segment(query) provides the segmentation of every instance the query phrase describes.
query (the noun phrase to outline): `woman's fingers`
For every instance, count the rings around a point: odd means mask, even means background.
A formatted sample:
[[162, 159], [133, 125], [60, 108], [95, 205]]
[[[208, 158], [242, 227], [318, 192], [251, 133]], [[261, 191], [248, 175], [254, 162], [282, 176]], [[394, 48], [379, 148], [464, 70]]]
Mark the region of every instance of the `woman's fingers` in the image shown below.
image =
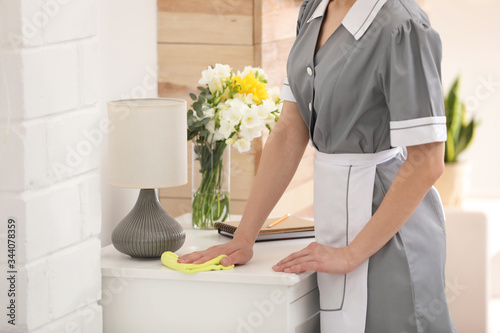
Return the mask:
[[282, 266], [288, 264], [289, 262], [305, 256], [309, 256], [313, 250], [312, 248], [314, 243], [314, 242], [310, 244], [305, 248], [299, 251], [293, 253], [288, 256], [280, 261], [274, 266]]
[[186, 255], [180, 256], [178, 260], [179, 263], [192, 263], [202, 257], [203, 257], [203, 255], [201, 251], [197, 251]]
[[306, 261], [308, 262], [303, 262], [299, 264], [284, 269], [284, 272], [289, 273], [299, 273], [307, 271], [317, 271], [318, 269], [318, 262], [316, 261]]
[[195, 252], [179, 257], [178, 263], [186, 263], [201, 264], [206, 262], [221, 255], [226, 255], [226, 257], [221, 260], [222, 265], [227, 266], [235, 264], [244, 264], [251, 259], [253, 254], [252, 247], [244, 246], [230, 242], [229, 243], [221, 245], [214, 246], [203, 251], [199, 251]]
[[178, 262], [181, 263], [186, 263], [201, 264], [214, 258], [222, 254], [226, 254], [227, 251], [222, 248], [213, 248], [213, 247], [203, 251], [199, 251], [180, 257]]
[[291, 267], [299, 265], [303, 263], [308, 262], [316, 261], [316, 258], [310, 254], [305, 251], [303, 255], [292, 260], [273, 266], [274, 271], [285, 271]]
[[350, 267], [348, 264], [348, 257], [346, 254], [345, 248], [334, 248], [313, 242], [304, 249], [290, 255], [277, 264], [272, 269], [278, 272], [295, 273], [310, 271], [324, 272], [334, 274], [344, 274], [350, 272]]

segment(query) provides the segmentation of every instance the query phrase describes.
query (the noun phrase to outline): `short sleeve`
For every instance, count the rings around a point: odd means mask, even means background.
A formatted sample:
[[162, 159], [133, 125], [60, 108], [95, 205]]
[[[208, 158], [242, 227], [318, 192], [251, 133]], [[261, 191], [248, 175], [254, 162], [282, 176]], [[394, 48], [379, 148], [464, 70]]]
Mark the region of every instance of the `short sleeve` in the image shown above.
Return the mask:
[[446, 141], [447, 135], [443, 96], [441, 82], [441, 57], [442, 48], [439, 36], [429, 25], [409, 20], [393, 31], [384, 63], [385, 68], [382, 70], [383, 88], [390, 115], [390, 132], [391, 146], [409, 146], [435, 142], [441, 142]]
[[283, 87], [280, 94], [280, 99], [284, 100], [285, 101], [295, 102], [296, 104], [296, 100], [291, 89], [288, 81], [288, 77], [285, 77], [285, 81], [284, 82]]

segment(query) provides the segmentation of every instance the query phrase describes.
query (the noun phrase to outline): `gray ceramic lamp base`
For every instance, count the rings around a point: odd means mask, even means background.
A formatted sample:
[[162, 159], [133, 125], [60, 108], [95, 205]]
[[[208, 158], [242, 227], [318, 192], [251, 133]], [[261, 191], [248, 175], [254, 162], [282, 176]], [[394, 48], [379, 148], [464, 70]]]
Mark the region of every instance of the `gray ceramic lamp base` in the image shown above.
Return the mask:
[[175, 251], [183, 246], [185, 239], [185, 233], [181, 225], [163, 209], [158, 199], [154, 189], [141, 189], [137, 202], [131, 211], [118, 225], [114, 230], [112, 234], [112, 243], [117, 250], [132, 257], [141, 258], [159, 258], [164, 251]]

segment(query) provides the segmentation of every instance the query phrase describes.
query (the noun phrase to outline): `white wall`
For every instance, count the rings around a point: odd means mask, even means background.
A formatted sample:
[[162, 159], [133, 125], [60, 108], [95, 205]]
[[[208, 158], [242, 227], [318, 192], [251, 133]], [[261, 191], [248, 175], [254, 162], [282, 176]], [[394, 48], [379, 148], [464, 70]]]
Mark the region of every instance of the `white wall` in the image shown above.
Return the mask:
[[[100, 4], [101, 74], [101, 100], [105, 102], [116, 99], [157, 97], [157, 11], [156, 0], [102, 0]], [[112, 230], [132, 208], [137, 198], [138, 190], [117, 188], [112, 187], [107, 184], [107, 151], [105, 138], [101, 155], [101, 175], [102, 217], [103, 215], [101, 239], [103, 247], [110, 244]], [[101, 117], [106, 118], [106, 103], [102, 103], [101, 110]]]
[[477, 196], [500, 196], [500, 150], [498, 146], [500, 139], [500, 39], [498, 35], [500, 28], [500, 2], [496, 0], [431, 0], [431, 20], [434, 27], [440, 34], [442, 39], [444, 52], [443, 67], [443, 84], [446, 92], [456, 75], [460, 73], [462, 77], [463, 89], [463, 96], [469, 107], [477, 115], [481, 122], [477, 130], [477, 135], [472, 147], [463, 157], [472, 162], [471, 189], [471, 194]]
[[[0, 254], [0, 284], [1, 332], [76, 332], [101, 333], [102, 321], [101, 307], [97, 303], [101, 293], [100, 272], [100, 242], [97, 236], [100, 231], [101, 213], [99, 190], [99, 150], [86, 135], [98, 125], [98, 40], [97, 31], [98, 13], [97, 0], [49, 0], [43, 1], [21, 0], [16, 1], [0, 0]], [[9, 240], [13, 251], [6, 251]], [[9, 305], [12, 309], [8, 310], [12, 317], [5, 316]]]
[[[109, 244], [111, 231], [116, 223], [132, 208], [137, 196], [137, 190], [114, 189], [107, 185], [106, 164], [106, 102], [113, 99], [155, 97], [157, 89], [156, 22], [156, 0], [39, 0], [0, 0], [0, 292], [0, 306], [3, 310], [0, 319], [0, 332], [62, 333], [67, 332], [98, 333], [102, 331], [102, 312], [98, 301], [101, 296], [100, 251], [101, 219], [103, 245]], [[8, 257], [9, 219], [16, 222], [15, 263]], [[15, 325], [9, 324], [6, 314], [12, 298], [15, 302]], [[10, 287], [6, 274], [15, 276], [15, 296], [8, 297], [6, 292]]]

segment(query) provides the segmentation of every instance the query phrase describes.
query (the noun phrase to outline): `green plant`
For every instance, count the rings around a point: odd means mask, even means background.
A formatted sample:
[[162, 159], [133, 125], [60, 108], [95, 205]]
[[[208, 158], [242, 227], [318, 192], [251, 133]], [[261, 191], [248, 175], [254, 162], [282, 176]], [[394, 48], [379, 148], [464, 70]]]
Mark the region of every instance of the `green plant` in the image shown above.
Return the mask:
[[447, 141], [445, 147], [445, 163], [452, 163], [457, 162], [458, 157], [470, 144], [473, 138], [477, 121], [473, 118], [468, 121], [466, 105], [460, 100], [460, 77], [457, 77], [444, 100], [445, 108], [445, 113], [447, 121]]

